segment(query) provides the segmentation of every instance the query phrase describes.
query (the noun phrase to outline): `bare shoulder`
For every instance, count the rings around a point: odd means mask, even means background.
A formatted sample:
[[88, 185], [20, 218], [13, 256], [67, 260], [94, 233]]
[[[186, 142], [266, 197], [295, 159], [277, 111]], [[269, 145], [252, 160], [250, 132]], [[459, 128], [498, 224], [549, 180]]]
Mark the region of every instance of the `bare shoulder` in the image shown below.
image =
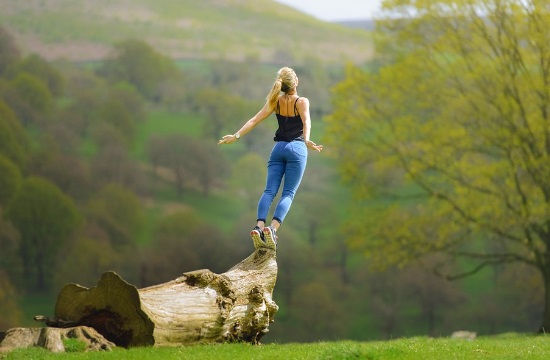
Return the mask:
[[299, 97], [299, 99], [297, 101], [297, 106], [301, 108], [309, 108], [309, 99], [305, 97]]

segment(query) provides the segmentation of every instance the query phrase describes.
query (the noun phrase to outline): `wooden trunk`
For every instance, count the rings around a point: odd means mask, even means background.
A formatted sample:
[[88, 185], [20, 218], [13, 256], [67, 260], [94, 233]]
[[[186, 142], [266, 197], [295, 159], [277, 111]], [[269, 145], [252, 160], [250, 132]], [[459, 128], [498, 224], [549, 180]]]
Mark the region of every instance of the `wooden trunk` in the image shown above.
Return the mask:
[[104, 337], [118, 346], [128, 347], [157, 345], [161, 346], [219, 342], [245, 341], [255, 344], [267, 333], [278, 307], [272, 299], [272, 295], [277, 275], [276, 253], [274, 245], [272, 248], [259, 248], [247, 258], [223, 274], [216, 274], [208, 270], [201, 270], [185, 273], [180, 277], [167, 283], [140, 289], [126, 282], [114, 272], [105, 272], [96, 286], [89, 289], [76, 284], [65, 285], [60, 292], [56, 305], [54, 318], [36, 317], [37, 321], [45, 321], [49, 327], [64, 327], [87, 326], [93, 328]]

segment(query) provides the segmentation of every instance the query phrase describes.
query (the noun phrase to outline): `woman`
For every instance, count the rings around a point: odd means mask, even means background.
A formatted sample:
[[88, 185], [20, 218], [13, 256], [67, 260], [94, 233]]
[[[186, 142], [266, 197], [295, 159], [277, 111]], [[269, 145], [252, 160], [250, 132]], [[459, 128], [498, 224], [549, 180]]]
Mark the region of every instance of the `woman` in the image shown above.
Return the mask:
[[[304, 97], [299, 97], [297, 92], [298, 78], [292, 68], [284, 67], [277, 72], [276, 79], [262, 109], [242, 126], [235, 134], [223, 136], [218, 144], [230, 144], [240, 139], [275, 111], [279, 126], [275, 134], [275, 143], [268, 162], [266, 187], [258, 203], [257, 216], [257, 224], [251, 232], [251, 236], [255, 247], [266, 247], [276, 248], [276, 232], [282, 224], [289, 210], [304, 173], [307, 161], [307, 148], [320, 152], [324, 148], [310, 140], [311, 122], [309, 108], [309, 100]], [[284, 182], [281, 198], [275, 209], [273, 217], [269, 226], [265, 226], [268, 212], [280, 186], [284, 175]]]

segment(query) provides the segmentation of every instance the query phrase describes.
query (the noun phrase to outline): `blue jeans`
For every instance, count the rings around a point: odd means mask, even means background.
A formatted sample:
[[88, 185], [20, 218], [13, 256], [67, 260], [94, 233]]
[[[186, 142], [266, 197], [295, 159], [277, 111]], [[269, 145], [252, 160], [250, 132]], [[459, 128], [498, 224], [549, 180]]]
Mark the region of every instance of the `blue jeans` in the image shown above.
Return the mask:
[[290, 209], [293, 199], [302, 179], [306, 167], [308, 151], [304, 141], [297, 141], [287, 142], [281, 141], [277, 142], [273, 148], [268, 162], [267, 171], [266, 187], [258, 203], [257, 220], [266, 222], [267, 215], [273, 201], [279, 189], [284, 175], [284, 181], [282, 193], [280, 200], [275, 209], [273, 219], [282, 224], [286, 215]]

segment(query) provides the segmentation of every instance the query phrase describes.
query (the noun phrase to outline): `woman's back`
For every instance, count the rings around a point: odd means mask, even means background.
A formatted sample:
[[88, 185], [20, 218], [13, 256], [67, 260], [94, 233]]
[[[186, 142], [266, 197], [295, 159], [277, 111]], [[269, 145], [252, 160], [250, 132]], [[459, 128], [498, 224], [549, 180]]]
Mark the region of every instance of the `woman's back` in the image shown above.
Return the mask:
[[303, 124], [298, 109], [297, 104], [300, 98], [296, 95], [283, 95], [279, 97], [275, 111], [279, 126], [275, 134], [274, 141], [284, 141], [288, 142], [296, 140], [304, 141], [303, 130]]
[[275, 110], [275, 114], [281, 115], [287, 117], [299, 116], [298, 104], [300, 96], [295, 95], [281, 95], [278, 100], [277, 106]]

